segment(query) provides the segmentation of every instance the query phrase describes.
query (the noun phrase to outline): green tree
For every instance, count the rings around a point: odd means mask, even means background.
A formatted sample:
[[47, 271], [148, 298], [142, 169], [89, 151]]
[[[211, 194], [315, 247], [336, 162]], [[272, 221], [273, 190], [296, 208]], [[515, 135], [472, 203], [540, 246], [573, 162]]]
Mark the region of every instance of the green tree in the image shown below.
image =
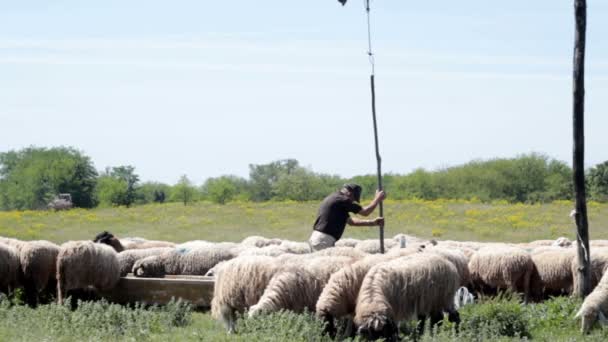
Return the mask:
[[128, 202], [127, 197], [127, 185], [125, 181], [112, 176], [108, 174], [103, 174], [98, 178], [97, 194], [100, 204], [107, 206], [120, 205], [124, 205]]
[[224, 204], [236, 198], [238, 194], [238, 177], [230, 176], [222, 176], [215, 178], [210, 178], [206, 180], [202, 187], [202, 191], [204, 196], [212, 202], [220, 204]]
[[171, 186], [163, 183], [157, 182], [146, 182], [137, 187], [137, 196], [136, 194], [138, 204], [155, 203], [163, 203], [170, 198], [171, 190]]
[[271, 199], [276, 195], [273, 191], [276, 184], [282, 176], [288, 175], [290, 174], [300, 167], [298, 161], [294, 159], [287, 159], [259, 165], [251, 164], [249, 166], [249, 170], [251, 193], [252, 199], [255, 201], [266, 201]]
[[132, 166], [119, 166], [117, 167], [107, 167], [106, 169], [99, 178], [98, 195], [100, 199], [101, 203], [108, 205], [123, 205], [128, 207], [137, 201], [137, 187], [139, 180], [139, 176], [134, 171], [136, 169]]
[[74, 206], [89, 208], [96, 205], [95, 189], [97, 181], [97, 173], [89, 157], [74, 148], [68, 147], [41, 148], [35, 147], [29, 147], [18, 151], [10, 151], [0, 154], [0, 206], [4, 209], [38, 209], [45, 208], [48, 202], [59, 193], [70, 193]]
[[608, 161], [599, 164], [589, 170], [587, 184], [588, 182], [589, 191], [591, 199], [598, 201], [608, 201]]
[[172, 200], [179, 201], [186, 205], [190, 203], [194, 200], [196, 193], [196, 189], [186, 175], [181, 175], [180, 179], [176, 185], [172, 189]]

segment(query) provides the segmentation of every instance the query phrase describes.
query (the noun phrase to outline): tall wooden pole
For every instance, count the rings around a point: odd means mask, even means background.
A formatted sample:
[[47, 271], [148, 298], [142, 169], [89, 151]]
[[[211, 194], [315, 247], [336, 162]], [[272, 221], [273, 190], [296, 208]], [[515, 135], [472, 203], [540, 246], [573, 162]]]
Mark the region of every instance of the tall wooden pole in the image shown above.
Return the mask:
[[[379, 151], [378, 135], [376, 115], [375, 96], [375, 89], [374, 74], [370, 75], [371, 96], [372, 108], [373, 124], [375, 144], [375, 149], [377, 164], [377, 169], [378, 189], [383, 190], [382, 180], [381, 163], [381, 157]], [[380, 250], [383, 255], [384, 252], [384, 222], [379, 228]], [[384, 217], [383, 208], [383, 203], [382, 200], [379, 204], [379, 213], [380, 217]]]
[[573, 67], [573, 136], [574, 140], [573, 157], [573, 177], [575, 197], [575, 209], [574, 218], [576, 223], [577, 233], [577, 257], [579, 277], [578, 284], [574, 285], [580, 293], [575, 294], [584, 298], [590, 291], [590, 257], [586, 200], [584, 165], [584, 70], [586, 31], [586, 0], [574, 0], [575, 14], [575, 27], [576, 25]]

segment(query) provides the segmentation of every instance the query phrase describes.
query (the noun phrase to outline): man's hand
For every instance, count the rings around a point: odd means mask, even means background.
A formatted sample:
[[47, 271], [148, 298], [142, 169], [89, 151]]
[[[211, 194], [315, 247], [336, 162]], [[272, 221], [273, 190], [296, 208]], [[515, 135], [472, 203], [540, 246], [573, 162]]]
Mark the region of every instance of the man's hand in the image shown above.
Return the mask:
[[374, 201], [377, 203], [381, 202], [382, 201], [386, 198], [386, 193], [382, 190], [376, 190]]
[[384, 224], [384, 218], [382, 217], [378, 217], [373, 221], [375, 225], [379, 226], [383, 226]]

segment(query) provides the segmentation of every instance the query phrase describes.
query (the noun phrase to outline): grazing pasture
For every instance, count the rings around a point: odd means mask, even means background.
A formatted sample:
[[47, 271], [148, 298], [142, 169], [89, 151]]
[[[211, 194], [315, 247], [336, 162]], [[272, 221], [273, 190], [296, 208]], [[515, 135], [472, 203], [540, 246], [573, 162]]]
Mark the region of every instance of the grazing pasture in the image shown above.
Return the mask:
[[[186, 206], [179, 204], [148, 205], [129, 208], [101, 208], [89, 210], [51, 211], [22, 211], [0, 212], [0, 236], [29, 240], [49, 240], [59, 244], [69, 240], [90, 240], [103, 230], [110, 231], [119, 237], [138, 236], [148, 239], [181, 242], [195, 240], [222, 241], [240, 241], [247, 236], [260, 235], [296, 241], [306, 241], [319, 203], [306, 202], [302, 203], [290, 202], [242, 203], [236, 202], [223, 205], [202, 203]], [[323, 323], [307, 313], [278, 312], [237, 320], [237, 335], [227, 335], [224, 327], [206, 312], [195, 311], [184, 303], [172, 303], [164, 307], [120, 306], [103, 301], [82, 304], [74, 312], [66, 305], [48, 304], [32, 309], [20, 303], [22, 296], [18, 295], [9, 299], [0, 297], [0, 340], [15, 341], [47, 340], [58, 341], [105, 340], [155, 340], [262, 341], [272, 340], [321, 341], [330, 339], [323, 335]], [[561, 236], [574, 239], [574, 225], [568, 215], [572, 205], [569, 201], [535, 205], [444, 200], [428, 201], [417, 200], [401, 201], [387, 200], [385, 207], [387, 219], [386, 237], [404, 233], [427, 239], [473, 241], [524, 242], [543, 239], [554, 240]], [[480, 341], [485, 340], [510, 341], [525, 338], [542, 341], [583, 340], [580, 330], [580, 321], [573, 318], [581, 304], [581, 300], [564, 297], [552, 298], [543, 302], [523, 305], [519, 297], [509, 294], [498, 297], [484, 297], [478, 303], [460, 308], [461, 326], [457, 336], [452, 324], [446, 320], [433, 335], [428, 331], [418, 340], [427, 341]], [[589, 206], [591, 239], [608, 239], [608, 205], [591, 202]], [[370, 239], [378, 237], [376, 228], [347, 228], [344, 238]], [[608, 330], [594, 329], [584, 340], [602, 341], [608, 339]], [[412, 339], [416, 337], [415, 326], [406, 324], [400, 328], [406, 338]]]
[[[177, 242], [200, 239], [211, 241], [239, 241], [248, 236], [256, 235], [301, 241], [308, 239], [319, 202], [235, 202], [222, 205], [200, 202], [186, 206], [178, 203], [154, 204], [132, 207], [100, 208], [88, 210], [78, 209], [67, 211], [0, 211], [0, 236], [11, 237], [27, 240], [43, 239], [59, 243], [70, 240], [91, 239], [100, 231], [108, 230], [119, 236], [140, 236], [152, 240], [165, 240]], [[574, 238], [574, 225], [569, 216], [574, 204], [568, 201], [559, 201], [548, 204], [510, 204], [506, 202], [482, 203], [475, 201], [451, 200], [410, 200], [394, 201], [387, 198], [385, 202], [386, 236], [392, 236], [402, 232], [420, 237], [455, 240], [518, 242], [556, 238], [560, 236]], [[608, 239], [608, 204], [589, 202], [590, 239]], [[377, 229], [368, 227], [349, 227], [342, 238], [368, 239], [377, 237]]]

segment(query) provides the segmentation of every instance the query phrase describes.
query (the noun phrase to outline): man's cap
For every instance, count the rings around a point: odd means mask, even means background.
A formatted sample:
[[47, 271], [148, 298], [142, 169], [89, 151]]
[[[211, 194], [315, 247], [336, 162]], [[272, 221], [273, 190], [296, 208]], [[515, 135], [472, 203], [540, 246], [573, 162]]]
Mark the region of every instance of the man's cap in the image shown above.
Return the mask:
[[346, 189], [353, 194], [353, 196], [356, 202], [360, 202], [360, 198], [362, 189], [358, 184], [350, 183], [346, 183], [348, 184], [344, 184], [343, 188]]

